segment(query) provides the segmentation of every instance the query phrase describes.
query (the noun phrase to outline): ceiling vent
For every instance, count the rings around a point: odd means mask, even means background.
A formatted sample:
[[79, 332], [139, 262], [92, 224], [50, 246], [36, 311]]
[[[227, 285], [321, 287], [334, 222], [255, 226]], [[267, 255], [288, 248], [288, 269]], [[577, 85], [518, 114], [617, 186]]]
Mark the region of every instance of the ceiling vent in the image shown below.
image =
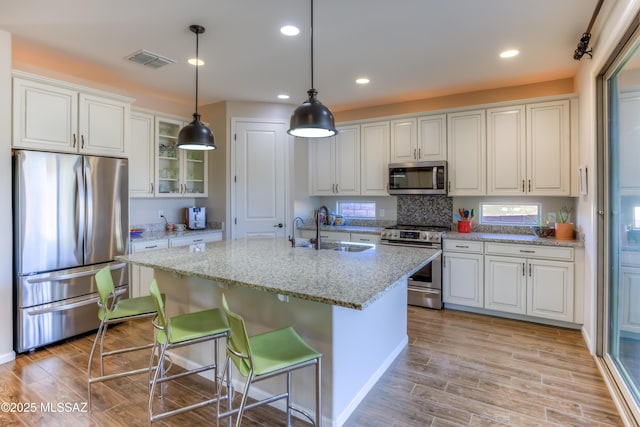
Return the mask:
[[130, 61], [154, 68], [158, 68], [176, 62], [173, 60], [143, 49], [128, 56], [127, 59]]

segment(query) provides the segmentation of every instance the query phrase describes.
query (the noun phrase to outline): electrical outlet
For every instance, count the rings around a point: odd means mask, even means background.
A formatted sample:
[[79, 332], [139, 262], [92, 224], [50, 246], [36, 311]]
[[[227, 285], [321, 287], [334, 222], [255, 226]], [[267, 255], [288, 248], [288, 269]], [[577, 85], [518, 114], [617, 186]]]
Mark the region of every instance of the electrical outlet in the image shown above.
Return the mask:
[[161, 219], [165, 216], [164, 212], [163, 210], [159, 210], [158, 213], [158, 218]]
[[385, 216], [385, 210], [384, 208], [380, 208], [379, 211], [379, 217], [381, 217], [381, 218]]
[[547, 213], [547, 220], [549, 223], [550, 224], [554, 224], [556, 221], [556, 213], [554, 212], [549, 212], [551, 213]]

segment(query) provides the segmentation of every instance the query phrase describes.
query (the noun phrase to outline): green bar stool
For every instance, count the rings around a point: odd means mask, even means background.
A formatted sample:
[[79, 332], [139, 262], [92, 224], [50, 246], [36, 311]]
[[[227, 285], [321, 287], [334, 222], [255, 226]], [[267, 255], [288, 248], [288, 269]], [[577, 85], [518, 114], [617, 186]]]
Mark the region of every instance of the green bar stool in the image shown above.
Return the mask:
[[[150, 286], [150, 292], [155, 304], [156, 316], [152, 323], [156, 329], [155, 340], [155, 346], [159, 346], [160, 350], [159, 360], [152, 379], [149, 397], [149, 423], [219, 402], [218, 371], [218, 340], [229, 336], [229, 328], [221, 310], [217, 308], [179, 315], [168, 318], [165, 313], [164, 302], [154, 278]], [[217, 395], [210, 399], [169, 411], [153, 414], [154, 398], [156, 386], [167, 381], [202, 372], [213, 369], [215, 382], [214, 389]], [[166, 376], [164, 368], [164, 362], [167, 350], [188, 345], [204, 342], [214, 340], [214, 362], [208, 365]], [[149, 370], [154, 369], [151, 361]]]
[[[103, 347], [109, 324], [141, 318], [152, 318], [156, 313], [156, 307], [153, 299], [149, 296], [125, 299], [121, 299], [115, 293], [114, 284], [110, 268], [105, 266], [95, 275], [99, 296], [98, 304], [99, 308], [98, 315], [100, 323], [89, 357], [87, 373], [88, 402], [91, 409], [91, 385], [95, 383], [141, 373], [150, 372], [148, 367], [105, 375], [104, 370], [104, 357], [150, 348], [155, 344], [149, 343], [145, 345], [122, 348], [105, 352]], [[100, 367], [100, 376], [92, 377], [92, 361], [99, 341]], [[153, 361], [153, 351], [151, 355]]]
[[[223, 305], [231, 331], [227, 344], [227, 356], [222, 376], [227, 378], [227, 395], [231, 395], [230, 365], [231, 361], [246, 379], [240, 406], [234, 409], [232, 405], [232, 399], [228, 398], [229, 406], [226, 412], [220, 412], [220, 405], [218, 401], [218, 420], [226, 418], [230, 422], [234, 414], [237, 414], [236, 427], [240, 426], [244, 411], [261, 405], [268, 404], [281, 399], [286, 399], [287, 409], [286, 414], [287, 426], [291, 426], [291, 409], [303, 415], [317, 427], [321, 427], [321, 359], [322, 355], [306, 343], [292, 327], [275, 330], [250, 337], [247, 334], [244, 319], [229, 309], [225, 295], [222, 299]], [[316, 365], [316, 397], [315, 420], [309, 413], [293, 405], [291, 393], [291, 375], [293, 371], [312, 365]], [[282, 374], [286, 374], [286, 392], [282, 393], [248, 404], [247, 399], [250, 385], [255, 382]], [[220, 381], [218, 395], [221, 391], [222, 383]]]

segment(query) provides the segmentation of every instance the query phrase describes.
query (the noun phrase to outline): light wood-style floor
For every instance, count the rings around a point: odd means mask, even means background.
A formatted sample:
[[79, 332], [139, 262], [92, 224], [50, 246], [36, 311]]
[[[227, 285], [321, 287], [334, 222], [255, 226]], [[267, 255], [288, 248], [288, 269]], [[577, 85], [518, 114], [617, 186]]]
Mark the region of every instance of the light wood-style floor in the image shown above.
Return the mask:
[[[578, 331], [447, 310], [439, 311], [409, 307], [409, 344], [347, 422], [347, 426], [377, 427], [402, 426], [622, 426], [621, 421], [593, 360], [589, 354]], [[0, 426], [147, 426], [147, 387], [145, 374], [94, 385], [92, 412], [63, 412], [67, 409], [81, 410], [86, 401], [86, 369], [88, 356], [94, 335], [88, 335], [20, 356], [13, 362], [0, 365]], [[169, 409], [178, 403], [197, 401], [210, 390], [211, 382], [192, 376], [169, 387], [162, 404]], [[152, 332], [147, 320], [117, 326], [110, 331], [112, 338], [122, 342], [144, 342]], [[214, 425], [214, 408], [210, 407], [153, 424], [167, 426]], [[243, 426], [284, 426], [282, 413], [272, 408], [250, 410], [243, 421]], [[114, 361], [112, 366], [144, 366], [148, 361], [146, 354]], [[13, 403], [12, 410], [22, 410], [18, 413], [6, 411], [6, 403]], [[304, 422], [295, 419], [294, 426], [307, 426]], [[59, 412], [45, 412], [47, 405]]]

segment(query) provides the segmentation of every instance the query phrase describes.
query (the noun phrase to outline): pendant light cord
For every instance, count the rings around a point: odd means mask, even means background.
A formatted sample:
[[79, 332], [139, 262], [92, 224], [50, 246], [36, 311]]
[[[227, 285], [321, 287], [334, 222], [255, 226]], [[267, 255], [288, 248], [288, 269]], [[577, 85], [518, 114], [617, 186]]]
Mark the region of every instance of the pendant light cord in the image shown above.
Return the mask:
[[314, 48], [313, 25], [314, 20], [313, 9], [314, 9], [313, 4], [313, 0], [311, 0], [311, 54], [311, 87], [313, 90], [314, 86], [314, 51], [313, 53]]
[[199, 34], [200, 33], [196, 32], [196, 84], [195, 105], [195, 113], [198, 114], [198, 80], [199, 58]]

